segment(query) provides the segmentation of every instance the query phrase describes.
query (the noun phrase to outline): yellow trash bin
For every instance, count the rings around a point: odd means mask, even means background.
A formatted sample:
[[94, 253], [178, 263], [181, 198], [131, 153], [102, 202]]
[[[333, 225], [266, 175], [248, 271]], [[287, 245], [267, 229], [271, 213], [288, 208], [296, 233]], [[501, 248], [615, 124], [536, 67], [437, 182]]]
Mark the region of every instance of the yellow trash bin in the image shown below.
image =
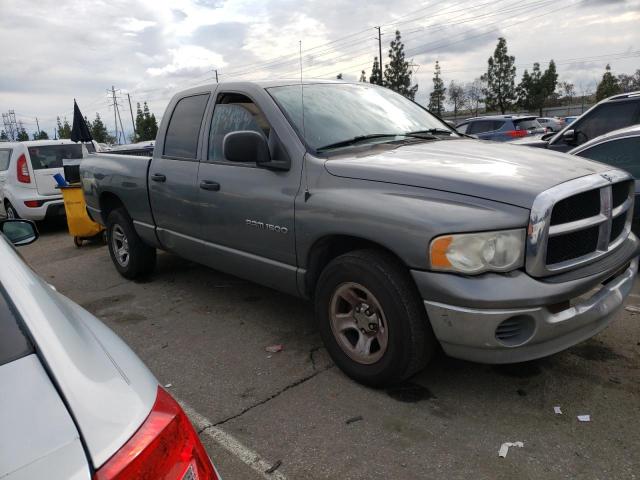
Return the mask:
[[68, 229], [69, 233], [74, 237], [74, 242], [77, 247], [81, 247], [84, 239], [94, 238], [103, 233], [104, 229], [100, 224], [93, 221], [88, 215], [82, 190], [80, 185], [58, 186], [62, 192], [66, 214]]

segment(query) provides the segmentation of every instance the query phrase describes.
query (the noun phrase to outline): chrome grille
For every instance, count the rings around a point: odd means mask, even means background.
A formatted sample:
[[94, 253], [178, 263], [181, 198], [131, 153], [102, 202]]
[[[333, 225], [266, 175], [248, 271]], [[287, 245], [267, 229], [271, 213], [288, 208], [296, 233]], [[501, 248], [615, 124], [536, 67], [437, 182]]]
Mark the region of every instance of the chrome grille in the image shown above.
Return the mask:
[[527, 241], [527, 271], [534, 276], [546, 276], [576, 268], [592, 262], [608, 254], [620, 245], [628, 236], [631, 228], [634, 186], [631, 176], [625, 172], [617, 170], [612, 170], [599, 174], [594, 174], [566, 182], [541, 193], [536, 199], [532, 208]]

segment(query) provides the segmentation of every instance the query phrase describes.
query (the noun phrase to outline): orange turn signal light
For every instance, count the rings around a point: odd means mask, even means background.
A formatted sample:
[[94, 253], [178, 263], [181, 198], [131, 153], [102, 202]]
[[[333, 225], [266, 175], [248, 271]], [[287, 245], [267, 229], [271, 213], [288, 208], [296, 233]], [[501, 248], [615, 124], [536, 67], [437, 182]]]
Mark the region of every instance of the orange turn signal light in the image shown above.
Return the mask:
[[432, 267], [447, 268], [451, 267], [451, 264], [446, 255], [448, 249], [453, 240], [453, 236], [442, 236], [432, 241], [430, 249], [430, 258]]

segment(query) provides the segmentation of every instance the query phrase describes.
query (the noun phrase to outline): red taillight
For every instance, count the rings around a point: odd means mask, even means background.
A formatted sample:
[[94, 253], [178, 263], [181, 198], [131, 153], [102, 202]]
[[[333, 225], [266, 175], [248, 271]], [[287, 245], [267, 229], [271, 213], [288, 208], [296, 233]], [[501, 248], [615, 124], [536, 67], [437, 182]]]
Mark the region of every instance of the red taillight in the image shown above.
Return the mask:
[[25, 206], [32, 208], [34, 208], [39, 207], [43, 205], [44, 201], [32, 200], [27, 200], [29, 201], [24, 201]]
[[23, 183], [31, 183], [31, 180], [28, 168], [26, 156], [23, 154], [17, 159], [17, 178], [18, 182]]
[[512, 131], [507, 131], [506, 134], [514, 138], [523, 137], [527, 136], [527, 131], [525, 130], [510, 130]]
[[178, 403], [162, 388], [158, 387], [157, 399], [148, 417], [132, 438], [101, 467], [94, 474], [94, 480], [122, 480], [145, 479], [182, 480], [194, 478], [200, 480], [218, 480], [215, 470], [190, 421]]

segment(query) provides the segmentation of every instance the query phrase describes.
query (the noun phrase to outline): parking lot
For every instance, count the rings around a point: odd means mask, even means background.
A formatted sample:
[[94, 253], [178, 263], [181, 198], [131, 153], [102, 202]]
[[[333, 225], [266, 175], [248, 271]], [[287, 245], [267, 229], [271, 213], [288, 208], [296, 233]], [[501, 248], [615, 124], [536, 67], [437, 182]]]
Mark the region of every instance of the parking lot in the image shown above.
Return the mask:
[[[43, 225], [41, 240], [19, 250], [32, 267], [59, 291], [99, 317], [135, 350], [164, 386], [186, 406], [223, 478], [335, 479], [490, 478], [638, 478], [640, 470], [640, 314], [625, 310], [609, 328], [589, 341], [549, 358], [525, 364], [497, 367], [458, 361], [439, 355], [427, 369], [407, 383], [385, 392], [364, 388], [345, 377], [328, 359], [314, 324], [311, 304], [180, 259], [168, 253], [159, 253], [156, 273], [148, 280], [136, 284], [117, 275], [104, 245], [75, 246], [64, 225]], [[523, 441], [524, 448], [511, 448], [506, 458], [497, 457], [501, 443]], [[626, 304], [640, 304], [640, 290], [637, 286]], [[285, 346], [282, 352], [269, 353], [264, 348], [277, 344]], [[591, 414], [589, 423], [578, 422], [576, 415]], [[562, 415], [554, 414], [554, 406], [561, 406]], [[263, 472], [275, 466], [274, 474]]]

